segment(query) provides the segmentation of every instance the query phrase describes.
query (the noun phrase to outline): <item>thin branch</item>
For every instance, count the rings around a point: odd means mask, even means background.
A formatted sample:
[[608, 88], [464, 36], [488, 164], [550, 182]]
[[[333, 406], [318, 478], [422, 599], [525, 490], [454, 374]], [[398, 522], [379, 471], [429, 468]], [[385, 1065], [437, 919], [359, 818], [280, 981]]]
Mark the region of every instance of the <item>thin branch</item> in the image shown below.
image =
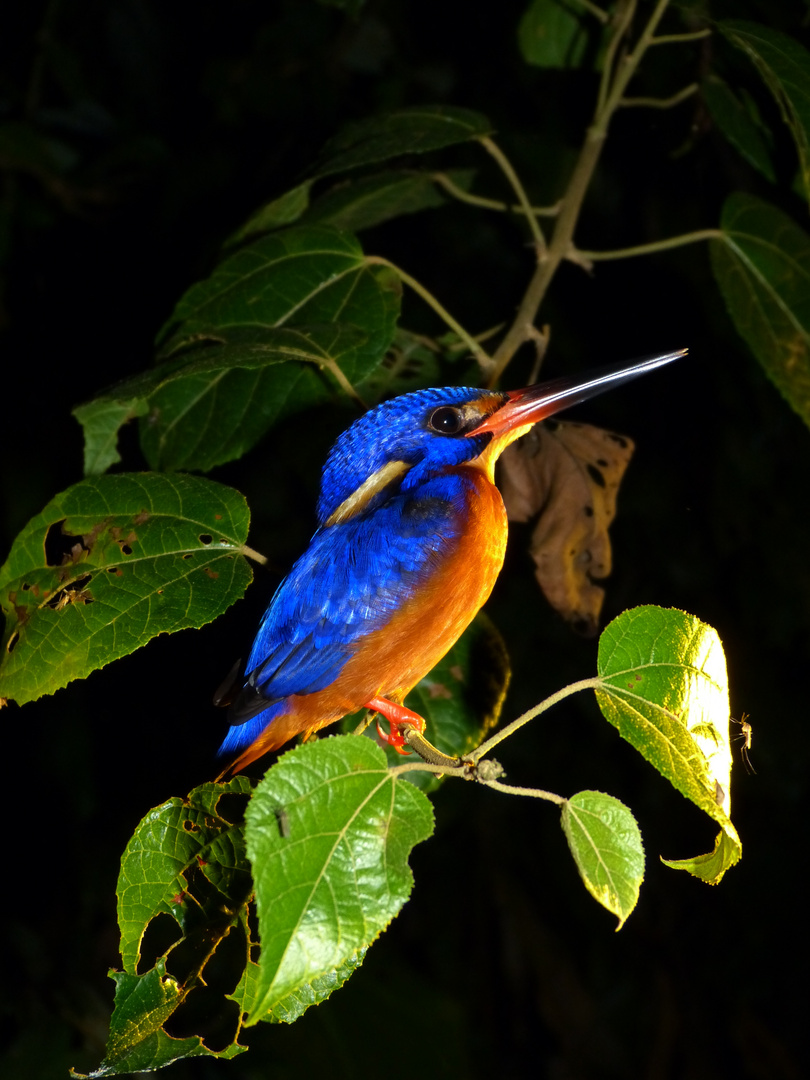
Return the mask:
[[616, 63], [616, 55], [636, 8], [636, 0], [629, 0], [618, 12], [616, 25], [606, 52], [604, 70], [593, 121], [588, 129], [576, 163], [546, 252], [538, 261], [538, 265], [523, 297], [512, 325], [496, 351], [488, 383], [490, 387], [495, 385], [517, 349], [528, 339], [541, 303], [561, 261], [569, 256], [573, 248], [573, 238], [584, 198], [591, 181], [605, 141], [610, 122], [645, 52], [666, 9], [669, 0], [658, 1], [633, 50]]
[[512, 165], [494, 141], [485, 135], [478, 140], [497, 163], [508, 180], [516, 195], [526, 217], [538, 254], [538, 258], [542, 257], [546, 250], [546, 242], [532, 209], [524, 188]]
[[649, 44], [653, 46], [689, 42], [699, 40], [711, 36], [712, 32], [711, 28], [706, 28], [702, 30], [677, 34], [662, 35], [651, 39]]
[[520, 716], [500, 730], [469, 754], [464, 756], [464, 760], [475, 764], [501, 742], [512, 735], [524, 725], [567, 697], [584, 689], [600, 689], [604, 684], [598, 676], [570, 684], [553, 694], [537, 705]]
[[493, 366], [493, 360], [481, 346], [450, 314], [433, 295], [417, 280], [409, 275], [395, 264], [381, 256], [365, 256], [365, 264], [384, 265], [393, 270], [405, 284], [409, 285], [439, 316], [454, 333], [460, 338], [475, 357], [484, 374], [489, 374]]
[[608, 23], [610, 17], [609, 13], [588, 0], [575, 0], [575, 2], [604, 25]]
[[616, 54], [623, 39], [629, 28], [636, 6], [636, 0], [628, 0], [624, 5], [620, 5], [614, 16], [614, 27], [612, 35], [608, 43], [605, 53], [596, 106], [595, 116], [599, 116], [604, 111], [614, 73], [614, 65]]
[[496, 780], [480, 781], [485, 786], [507, 794], [526, 796], [533, 797], [553, 802], [558, 805], [565, 804], [568, 800], [563, 797], [541, 789], [536, 789], [504, 784]]
[[706, 240], [722, 239], [724, 235], [723, 231], [718, 229], [706, 229], [628, 248], [605, 251], [592, 251], [575, 248], [568, 256], [576, 262], [583, 260], [587, 262], [605, 261], [651, 254]]
[[[522, 214], [526, 212], [524, 207], [519, 204], [510, 204], [501, 200], [492, 199], [471, 194], [459, 186], [446, 174], [440, 172], [432, 174], [432, 179], [456, 199], [485, 209]], [[559, 200], [556, 204], [546, 207], [540, 207], [530, 206], [532, 216], [553, 217], [559, 214], [560, 204]]]
[[621, 99], [619, 103], [619, 107], [646, 107], [662, 109], [672, 108], [697, 93], [700, 87], [696, 82], [667, 98], [641, 97], [630, 98], [626, 97]]

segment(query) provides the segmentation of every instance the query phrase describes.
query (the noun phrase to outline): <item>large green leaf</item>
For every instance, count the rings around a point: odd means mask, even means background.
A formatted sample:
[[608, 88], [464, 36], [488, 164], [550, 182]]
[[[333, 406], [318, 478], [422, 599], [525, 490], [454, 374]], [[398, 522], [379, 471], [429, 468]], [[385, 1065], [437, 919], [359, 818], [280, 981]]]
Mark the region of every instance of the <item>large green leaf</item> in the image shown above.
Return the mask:
[[221, 336], [228, 343], [203, 345], [189, 350], [106, 392], [73, 412], [85, 429], [86, 459], [92, 471], [102, 471], [112, 461], [99, 454], [89, 460], [92, 447], [115, 448], [119, 426], [134, 414], [144, 417], [140, 430], [141, 446], [151, 468], [166, 470], [207, 470], [241, 456], [284, 417], [313, 408], [373, 373], [378, 365], [364, 348], [368, 336], [354, 327], [334, 323], [322, 326], [272, 329], [261, 331], [229, 331]]
[[723, 831], [712, 854], [670, 863], [712, 883], [718, 882], [727, 868], [740, 860], [741, 844], [729, 816], [731, 756], [728, 731], [729, 713], [727, 675], [723, 650], [717, 632], [693, 616], [678, 611], [646, 606], [625, 611], [604, 630], [599, 641], [598, 668], [603, 687], [595, 692], [603, 714], [636, 749], [684, 795], [720, 825]]
[[635, 907], [644, 873], [644, 851], [640, 832], [632, 812], [616, 798], [596, 791], [582, 791], [566, 800], [562, 808], [562, 827], [585, 886], [598, 902], [618, 917], [618, 930]]
[[217, 617], [243, 594], [253, 575], [241, 551], [247, 537], [249, 514], [244, 498], [231, 488], [200, 478], [147, 473], [97, 477], [77, 484], [58, 495], [20, 532], [0, 573], [0, 604], [7, 620], [0, 650], [0, 696], [23, 703], [52, 692], [139, 648], [160, 633], [201, 626]]
[[430, 804], [423, 794], [391, 773], [381, 750], [365, 738], [338, 736], [294, 748], [270, 769], [256, 791], [247, 813], [247, 848], [253, 867], [262, 947], [259, 972], [243, 988], [242, 1006], [249, 1012], [248, 1025], [259, 1021], [290, 995], [338, 970], [380, 934], [405, 903], [413, 883], [407, 859], [412, 847], [432, 834], [433, 820]]
[[750, 58], [774, 96], [791, 131], [798, 150], [802, 178], [806, 195], [810, 200], [810, 52], [795, 39], [781, 32], [759, 24], [742, 20], [725, 20], [718, 23], [718, 27], [727, 38]]
[[712, 267], [732, 320], [769, 377], [806, 424], [810, 425], [810, 236], [781, 211], [754, 196], [737, 193], [730, 196], [724, 205], [721, 223], [723, 236], [711, 244]]
[[[387, 268], [366, 265], [362, 248], [354, 236], [325, 225], [295, 227], [261, 238], [227, 257], [206, 279], [192, 286], [181, 298], [158, 339], [164, 342], [163, 357], [202, 339], [217, 342], [232, 340], [235, 332], [340, 322], [355, 325], [366, 335], [366, 342], [358, 348], [358, 364], [379, 362], [392, 340], [399, 307], [400, 283]], [[175, 331], [167, 342], [169, 330]]]
[[487, 118], [481, 114], [468, 109], [450, 106], [415, 106], [383, 114], [348, 125], [325, 146], [322, 157], [315, 170], [316, 177], [321, 177], [413, 153], [423, 153], [491, 134], [492, 128]]

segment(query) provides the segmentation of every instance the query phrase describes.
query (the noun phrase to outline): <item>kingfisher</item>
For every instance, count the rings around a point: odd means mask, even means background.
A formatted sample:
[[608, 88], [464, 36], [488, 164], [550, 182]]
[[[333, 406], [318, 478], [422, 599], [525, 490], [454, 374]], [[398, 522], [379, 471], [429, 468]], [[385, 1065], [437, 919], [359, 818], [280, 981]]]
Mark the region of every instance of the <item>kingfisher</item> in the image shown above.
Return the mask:
[[323, 470], [317, 509], [318, 527], [308, 547], [278, 587], [265, 612], [228, 714], [230, 727], [218, 756], [232, 759], [224, 772], [231, 775], [299, 734], [309, 735], [364, 707], [387, 719], [390, 729], [385, 741], [401, 750], [403, 724], [423, 730], [425, 720], [402, 704], [407, 694], [451, 648], [489, 597], [503, 564], [507, 535], [507, 515], [494, 479], [495, 462], [506, 447], [541, 420], [686, 355], [682, 350], [588, 373], [583, 378], [564, 377], [510, 392], [461, 387], [422, 389], [388, 400], [365, 413], [340, 435], [330, 451]]

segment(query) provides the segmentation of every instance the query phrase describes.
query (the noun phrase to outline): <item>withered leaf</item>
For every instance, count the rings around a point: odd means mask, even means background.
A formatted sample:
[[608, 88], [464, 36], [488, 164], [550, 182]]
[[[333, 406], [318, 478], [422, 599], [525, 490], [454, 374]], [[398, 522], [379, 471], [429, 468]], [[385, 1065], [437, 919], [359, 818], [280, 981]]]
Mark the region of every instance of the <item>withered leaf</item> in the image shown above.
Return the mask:
[[509, 519], [523, 523], [540, 514], [529, 548], [537, 567], [535, 575], [549, 603], [581, 633], [591, 634], [596, 632], [605, 591], [594, 582], [610, 574], [612, 557], [608, 529], [615, 515], [617, 491], [635, 447], [631, 439], [590, 425], [553, 421], [536, 425], [524, 438], [507, 448], [501, 457], [499, 483]]

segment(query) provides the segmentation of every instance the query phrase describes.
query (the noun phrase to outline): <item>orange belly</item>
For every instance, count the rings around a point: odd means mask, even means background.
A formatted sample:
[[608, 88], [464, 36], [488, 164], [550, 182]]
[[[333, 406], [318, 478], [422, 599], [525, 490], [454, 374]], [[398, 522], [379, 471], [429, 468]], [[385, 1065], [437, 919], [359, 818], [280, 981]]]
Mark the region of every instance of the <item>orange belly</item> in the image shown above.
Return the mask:
[[256, 741], [239, 756], [228, 771], [235, 772], [268, 751], [278, 748], [299, 732], [313, 732], [359, 709], [374, 696], [400, 700], [437, 664], [465, 630], [489, 596], [503, 564], [507, 534], [507, 520], [500, 493], [482, 471], [469, 465], [461, 468], [471, 484], [465, 527], [452, 549], [417, 593], [404, 603], [386, 625], [362, 638], [335, 681], [323, 690], [304, 695], [290, 695], [288, 711], [274, 719]]

